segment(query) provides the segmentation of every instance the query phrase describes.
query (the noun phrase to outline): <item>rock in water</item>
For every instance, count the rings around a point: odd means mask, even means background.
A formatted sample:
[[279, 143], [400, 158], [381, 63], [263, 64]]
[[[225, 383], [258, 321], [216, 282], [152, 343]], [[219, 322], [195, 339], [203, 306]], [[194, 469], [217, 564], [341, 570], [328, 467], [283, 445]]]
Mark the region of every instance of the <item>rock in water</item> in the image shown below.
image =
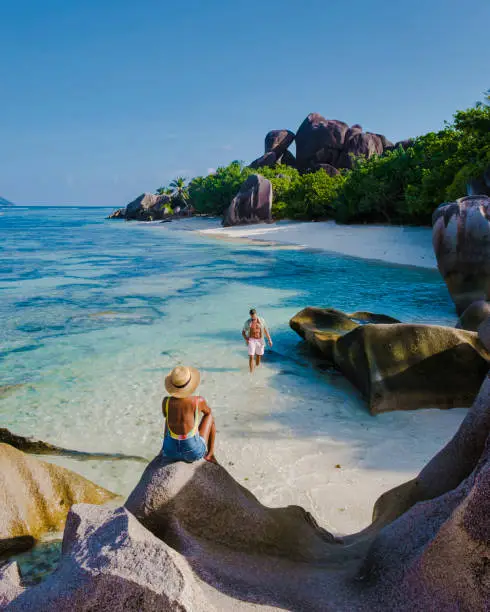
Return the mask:
[[361, 324], [375, 323], [380, 324], [401, 323], [396, 319], [388, 316], [366, 312], [356, 312], [348, 314], [334, 308], [325, 308], [307, 307], [295, 315], [290, 321], [290, 327], [310, 344], [314, 348], [320, 352], [328, 361], [334, 363], [334, 346], [340, 337], [355, 329]]
[[272, 185], [270, 181], [262, 176], [257, 174], [253, 174], [248, 177], [241, 187], [237, 195], [233, 200], [226, 212], [224, 216], [223, 224], [225, 227], [244, 224], [251, 224], [263, 222], [270, 222], [272, 219]]
[[61, 467], [41, 461], [25, 454], [9, 445], [0, 444], [0, 539], [16, 538], [20, 536], [31, 536], [36, 538], [49, 531], [59, 531], [63, 527], [70, 505], [82, 502], [101, 504], [118, 497], [77, 474]]
[[453, 202], [443, 204], [437, 208], [433, 215], [433, 245], [439, 270], [443, 277], [457, 310], [460, 316], [469, 305], [478, 300], [490, 301], [490, 198], [485, 196], [468, 196]]
[[107, 218], [108, 219], [125, 219], [126, 217], [126, 210], [125, 208], [121, 208], [112, 212]]
[[188, 612], [213, 609], [205, 600], [185, 559], [151, 534], [124, 508], [113, 510], [83, 504], [74, 506], [68, 517], [63, 540], [63, 554], [58, 569], [40, 584], [17, 596], [9, 609], [14, 611], [61, 612], [125, 612], [130, 610], [146, 612], [173, 610]]
[[331, 309], [318, 309], [306, 308], [291, 319], [290, 326], [313, 347], [319, 351], [359, 389], [368, 402], [371, 414], [389, 411], [432, 407], [447, 408], [468, 406], [472, 403], [489, 368], [490, 355], [475, 333], [442, 326], [388, 323], [369, 318], [370, 312], [362, 322], [358, 312], [348, 316]]
[[144, 193], [127, 205], [125, 211], [125, 218], [129, 220], [142, 220], [140, 221], [157, 220], [162, 219], [165, 215], [166, 208], [169, 204], [171, 200], [169, 196], [165, 195], [157, 195], [148, 193]]

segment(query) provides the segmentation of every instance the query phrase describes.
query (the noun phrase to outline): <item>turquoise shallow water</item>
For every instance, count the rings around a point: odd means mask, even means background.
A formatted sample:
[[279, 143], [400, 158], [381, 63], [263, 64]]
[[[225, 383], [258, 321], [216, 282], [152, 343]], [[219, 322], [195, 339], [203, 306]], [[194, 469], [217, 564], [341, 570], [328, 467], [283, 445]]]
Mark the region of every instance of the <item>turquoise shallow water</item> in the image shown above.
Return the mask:
[[[392, 482], [406, 480], [448, 439], [460, 421], [464, 411], [422, 411], [370, 417], [355, 390], [338, 373], [315, 371], [309, 364], [297, 336], [289, 328], [288, 319], [305, 305], [330, 306], [350, 311], [362, 309], [392, 315], [402, 320], [454, 324], [455, 315], [444, 284], [436, 271], [396, 266], [302, 250], [227, 243], [159, 224], [151, 226], [104, 220], [109, 210], [95, 209], [32, 208], [5, 210], [0, 217], [0, 309], [1, 425], [70, 448], [152, 456], [159, 451], [162, 426], [160, 407], [164, 374], [177, 363], [189, 363], [202, 369], [202, 392], [215, 410], [218, 426], [218, 458], [268, 504], [301, 503], [333, 529], [354, 529], [370, 515], [369, 499], [361, 513], [350, 491], [370, 473], [373, 480], [372, 497]], [[271, 325], [275, 351], [267, 356], [263, 369], [251, 379], [247, 371], [246, 348], [239, 334], [250, 307], [255, 305]], [[51, 458], [124, 495], [138, 480], [142, 466], [133, 462], [82, 462]], [[333, 488], [346, 494], [333, 510], [323, 502]], [[347, 471], [330, 473], [333, 448]], [[394, 445], [399, 451], [390, 458]]]

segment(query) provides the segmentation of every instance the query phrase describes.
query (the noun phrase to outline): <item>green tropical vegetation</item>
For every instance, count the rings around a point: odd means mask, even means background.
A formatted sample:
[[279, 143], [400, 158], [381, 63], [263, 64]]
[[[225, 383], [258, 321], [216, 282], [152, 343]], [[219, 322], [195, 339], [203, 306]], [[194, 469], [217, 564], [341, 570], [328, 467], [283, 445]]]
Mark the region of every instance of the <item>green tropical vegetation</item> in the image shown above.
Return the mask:
[[181, 177], [170, 184], [173, 196], [191, 204], [199, 214], [222, 215], [246, 178], [252, 173], [259, 173], [272, 182], [274, 196], [273, 215], [276, 219], [334, 219], [340, 223], [381, 222], [429, 225], [434, 209], [444, 201], [456, 199], [465, 195], [468, 179], [481, 176], [490, 163], [490, 93], [486, 92], [484, 100], [468, 110], [455, 112], [452, 122], [446, 123], [444, 129], [417, 137], [405, 151], [402, 147], [368, 159], [356, 158], [353, 170], [344, 170], [332, 177], [322, 170], [302, 174], [290, 166], [280, 165], [252, 170], [239, 161], [235, 161], [207, 176], [195, 177], [187, 186]]
[[171, 214], [171, 211], [178, 206], [185, 207], [189, 205], [189, 193], [187, 184], [187, 180], [183, 177], [178, 177], [170, 182], [169, 186], [163, 186], [157, 189], [155, 193], [158, 195], [165, 195], [169, 197], [170, 201], [170, 205], [166, 207]]

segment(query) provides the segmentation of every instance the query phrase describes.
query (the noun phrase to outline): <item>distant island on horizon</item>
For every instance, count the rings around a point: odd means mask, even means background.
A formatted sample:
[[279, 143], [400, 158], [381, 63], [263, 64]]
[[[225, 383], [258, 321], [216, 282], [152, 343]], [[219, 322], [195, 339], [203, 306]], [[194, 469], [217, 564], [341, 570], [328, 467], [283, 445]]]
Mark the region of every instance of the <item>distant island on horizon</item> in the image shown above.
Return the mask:
[[12, 202], [2, 197], [0, 197], [0, 207], [9, 207], [14, 206], [16, 205]]

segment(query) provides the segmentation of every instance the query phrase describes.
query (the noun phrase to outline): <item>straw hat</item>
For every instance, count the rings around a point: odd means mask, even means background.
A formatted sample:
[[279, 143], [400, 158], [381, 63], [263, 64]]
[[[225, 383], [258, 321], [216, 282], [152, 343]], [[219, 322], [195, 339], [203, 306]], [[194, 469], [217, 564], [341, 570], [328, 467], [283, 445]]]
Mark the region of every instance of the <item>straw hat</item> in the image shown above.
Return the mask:
[[176, 366], [165, 379], [165, 388], [172, 397], [182, 398], [190, 396], [196, 390], [200, 383], [200, 374], [198, 370], [194, 368], [185, 366]]

